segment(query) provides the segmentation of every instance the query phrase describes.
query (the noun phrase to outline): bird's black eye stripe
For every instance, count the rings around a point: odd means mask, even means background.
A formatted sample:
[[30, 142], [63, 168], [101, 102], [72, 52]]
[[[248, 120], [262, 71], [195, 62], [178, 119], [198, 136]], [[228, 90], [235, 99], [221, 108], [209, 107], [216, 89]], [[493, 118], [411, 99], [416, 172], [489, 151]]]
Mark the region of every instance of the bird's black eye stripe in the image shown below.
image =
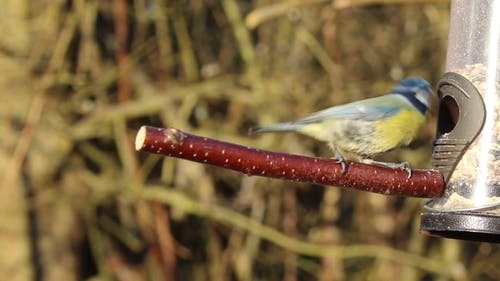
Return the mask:
[[410, 102], [417, 110], [423, 114], [425, 114], [427, 110], [427, 106], [418, 99], [417, 100], [416, 93], [413, 91], [409, 90], [407, 91], [398, 91], [394, 92], [394, 94], [398, 94], [403, 96], [407, 98]]

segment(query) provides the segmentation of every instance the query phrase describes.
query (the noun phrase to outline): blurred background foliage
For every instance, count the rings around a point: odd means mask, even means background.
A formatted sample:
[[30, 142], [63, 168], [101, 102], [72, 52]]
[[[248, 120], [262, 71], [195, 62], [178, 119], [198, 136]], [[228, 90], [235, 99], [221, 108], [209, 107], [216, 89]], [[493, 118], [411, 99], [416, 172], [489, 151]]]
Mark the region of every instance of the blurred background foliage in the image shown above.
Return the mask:
[[[444, 70], [449, 1], [437, 0], [288, 0], [219, 0], [73, 0], [0, 0], [0, 133], [0, 166], [2, 171], [0, 197], [0, 276], [15, 280], [409, 280], [498, 280], [500, 253], [497, 245], [433, 238], [418, 233], [422, 199], [389, 197], [335, 188], [254, 177], [199, 164], [134, 152], [133, 141], [139, 125], [171, 126], [197, 134], [261, 148], [294, 153], [331, 157], [327, 147], [295, 134], [269, 135], [251, 139], [245, 132], [254, 124], [291, 120], [332, 105], [383, 94], [404, 76], [419, 75], [435, 84]], [[414, 167], [428, 167], [435, 124], [434, 112], [415, 145], [384, 156], [393, 161], [410, 161]]]

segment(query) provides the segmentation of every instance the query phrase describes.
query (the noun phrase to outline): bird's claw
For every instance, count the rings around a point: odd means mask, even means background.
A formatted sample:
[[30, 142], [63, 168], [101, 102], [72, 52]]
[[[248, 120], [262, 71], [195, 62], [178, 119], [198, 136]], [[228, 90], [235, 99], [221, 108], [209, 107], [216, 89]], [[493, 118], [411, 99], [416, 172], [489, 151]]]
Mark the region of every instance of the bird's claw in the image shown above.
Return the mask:
[[408, 174], [407, 179], [410, 179], [412, 176], [412, 171], [408, 162], [404, 162], [400, 163], [401, 170], [402, 169], [404, 169], [407, 173]]
[[345, 159], [337, 148], [334, 144], [330, 144], [332, 149], [336, 152], [335, 153], [334, 159], [336, 159], [336, 162], [340, 164], [341, 164], [342, 170], [342, 174], [345, 174], [347, 171], [348, 167], [348, 163], [346, 159]]
[[363, 162], [367, 164], [372, 164], [379, 165], [391, 168], [397, 168], [405, 170], [407, 173], [408, 174], [407, 179], [410, 179], [412, 176], [412, 171], [408, 162], [397, 163], [383, 162], [377, 161], [370, 159], [365, 159]]
[[342, 173], [344, 174], [346, 173], [348, 168], [348, 164], [347, 160], [343, 157], [342, 156], [338, 156], [336, 159], [337, 163], [339, 163], [340, 164], [342, 169]]
[[[393, 167], [402, 169], [406, 171], [408, 175], [407, 178], [408, 179], [410, 179], [412, 176], [412, 171], [408, 162], [401, 162], [403, 163], [394, 164], [394, 166]], [[390, 167], [391, 167], [391, 165], [387, 165]]]

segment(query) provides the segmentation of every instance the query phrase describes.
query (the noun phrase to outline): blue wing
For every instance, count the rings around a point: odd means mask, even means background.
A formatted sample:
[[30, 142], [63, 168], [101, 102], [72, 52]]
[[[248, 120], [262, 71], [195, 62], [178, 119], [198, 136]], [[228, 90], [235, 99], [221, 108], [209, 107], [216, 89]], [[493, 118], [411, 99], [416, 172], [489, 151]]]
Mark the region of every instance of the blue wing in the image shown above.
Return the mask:
[[296, 121], [274, 124], [263, 126], [258, 126], [252, 129], [250, 133], [258, 133], [282, 131], [296, 131], [310, 124], [319, 123], [329, 120], [342, 119], [353, 119], [369, 121], [385, 119], [395, 115], [401, 110], [412, 108], [410, 104], [406, 101], [404, 97], [400, 95], [389, 94], [382, 96], [332, 107], [318, 112]]
[[394, 95], [386, 95], [379, 97], [373, 98], [346, 104], [333, 107], [315, 113], [292, 123], [301, 124], [307, 124], [319, 122], [329, 119], [359, 119], [368, 121], [384, 119], [394, 115], [402, 109], [408, 107], [406, 103], [398, 97]]

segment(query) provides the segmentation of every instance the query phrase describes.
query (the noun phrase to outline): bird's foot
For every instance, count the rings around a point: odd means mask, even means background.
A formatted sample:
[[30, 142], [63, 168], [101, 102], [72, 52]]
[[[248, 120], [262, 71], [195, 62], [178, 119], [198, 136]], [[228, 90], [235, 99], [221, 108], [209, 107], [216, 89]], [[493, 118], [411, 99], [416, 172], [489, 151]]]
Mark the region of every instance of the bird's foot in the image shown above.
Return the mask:
[[348, 163], [346, 159], [342, 156], [337, 154], [335, 158], [337, 163], [341, 164], [342, 169], [342, 173], [345, 174], [347, 172], [348, 168]]
[[343, 156], [342, 155], [336, 146], [332, 143], [329, 143], [333, 151], [334, 149], [335, 154], [334, 159], [335, 159], [337, 163], [341, 164], [342, 169], [342, 173], [345, 174], [347, 172], [348, 168], [348, 163], [345, 157]]
[[371, 159], [364, 159], [363, 162], [367, 164], [371, 164], [383, 166], [391, 168], [404, 169], [407, 173], [408, 174], [407, 179], [410, 179], [412, 176], [412, 171], [408, 162], [397, 163], [387, 162], [376, 161]]
[[408, 174], [407, 179], [410, 179], [412, 176], [412, 171], [408, 162], [403, 162], [401, 163], [394, 163], [396, 168], [404, 169], [407, 173]]

